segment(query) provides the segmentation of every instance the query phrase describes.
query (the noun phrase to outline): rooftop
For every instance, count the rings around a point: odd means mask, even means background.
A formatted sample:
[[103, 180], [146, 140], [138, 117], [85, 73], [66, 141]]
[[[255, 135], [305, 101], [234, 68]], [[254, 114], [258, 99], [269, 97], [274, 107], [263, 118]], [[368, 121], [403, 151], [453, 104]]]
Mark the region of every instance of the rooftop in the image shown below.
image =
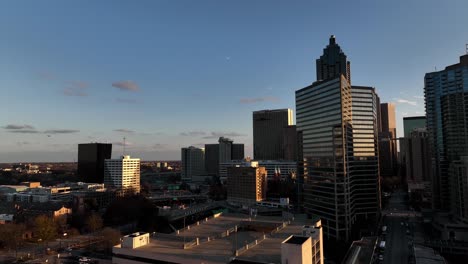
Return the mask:
[[185, 230], [170, 234], [157, 234], [152, 237], [150, 244], [132, 250], [128, 250], [119, 246], [114, 247], [114, 253], [118, 254], [149, 258], [174, 263], [228, 263], [235, 258], [238, 263], [281, 263], [281, 243], [292, 235], [301, 235], [304, 224], [314, 225], [313, 220], [296, 219], [288, 223], [280, 217], [268, 217], [260, 216], [250, 219], [247, 215], [227, 214], [209, 220], [196, 223]]
[[309, 237], [293, 236], [291, 236], [288, 240], [284, 241], [284, 243], [293, 244], [301, 245], [309, 239]]
[[377, 242], [378, 237], [364, 237], [360, 239], [362, 240], [355, 241], [352, 243], [342, 263], [349, 264], [371, 264], [372, 262], [375, 249]]

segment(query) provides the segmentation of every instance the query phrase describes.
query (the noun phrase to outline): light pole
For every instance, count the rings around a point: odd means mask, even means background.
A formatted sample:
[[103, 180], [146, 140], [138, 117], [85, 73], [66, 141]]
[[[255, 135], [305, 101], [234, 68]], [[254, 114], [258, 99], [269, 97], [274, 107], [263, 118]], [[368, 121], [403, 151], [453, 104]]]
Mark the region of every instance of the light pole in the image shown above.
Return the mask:
[[65, 233], [63, 233], [61, 238], [59, 240], [59, 249], [63, 248], [62, 247], [61, 245], [62, 239], [65, 239], [67, 235], [66, 231]]

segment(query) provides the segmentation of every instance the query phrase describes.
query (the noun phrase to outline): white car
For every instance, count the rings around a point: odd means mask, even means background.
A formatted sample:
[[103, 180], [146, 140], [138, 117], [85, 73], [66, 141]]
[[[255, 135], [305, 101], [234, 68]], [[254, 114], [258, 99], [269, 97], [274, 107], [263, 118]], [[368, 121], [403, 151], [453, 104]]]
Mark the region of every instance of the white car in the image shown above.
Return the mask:
[[79, 262], [89, 262], [92, 260], [89, 258], [85, 257], [81, 257], [79, 260]]

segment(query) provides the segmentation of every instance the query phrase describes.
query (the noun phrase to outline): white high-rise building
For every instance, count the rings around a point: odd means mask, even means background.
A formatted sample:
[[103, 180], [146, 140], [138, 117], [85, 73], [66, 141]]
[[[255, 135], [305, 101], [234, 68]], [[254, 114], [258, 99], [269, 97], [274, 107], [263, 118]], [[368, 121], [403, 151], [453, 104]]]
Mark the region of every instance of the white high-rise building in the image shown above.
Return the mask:
[[121, 159], [106, 159], [104, 167], [104, 183], [106, 187], [114, 187], [119, 188], [125, 191], [131, 191], [136, 193], [140, 193], [140, 159], [136, 158], [132, 158], [129, 156], [121, 156]]

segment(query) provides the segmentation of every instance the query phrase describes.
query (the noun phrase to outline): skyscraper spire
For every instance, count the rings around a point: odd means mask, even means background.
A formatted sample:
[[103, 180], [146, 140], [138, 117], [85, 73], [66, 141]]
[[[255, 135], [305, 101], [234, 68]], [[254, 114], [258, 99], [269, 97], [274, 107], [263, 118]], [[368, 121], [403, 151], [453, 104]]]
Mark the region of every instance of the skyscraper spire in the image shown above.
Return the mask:
[[329, 41], [329, 45], [323, 50], [323, 54], [320, 58], [316, 60], [316, 65], [317, 81], [330, 79], [337, 77], [341, 74], [343, 74], [350, 84], [351, 83], [350, 64], [349, 60], [347, 62], [347, 57], [336, 42], [335, 36], [331, 34]]

